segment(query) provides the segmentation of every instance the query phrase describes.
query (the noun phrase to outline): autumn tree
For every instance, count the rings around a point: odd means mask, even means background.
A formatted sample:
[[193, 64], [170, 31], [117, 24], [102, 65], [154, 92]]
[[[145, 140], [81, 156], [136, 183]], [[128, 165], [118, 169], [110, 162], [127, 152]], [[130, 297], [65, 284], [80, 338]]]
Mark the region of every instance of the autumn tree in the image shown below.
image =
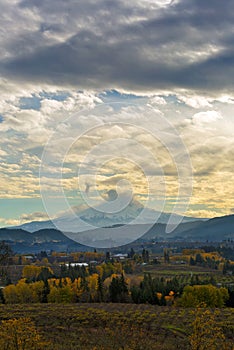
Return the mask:
[[47, 297], [48, 302], [57, 303], [69, 303], [73, 302], [75, 297], [75, 293], [73, 288], [73, 284], [70, 278], [66, 277], [68, 278], [56, 279], [51, 279], [47, 282], [49, 282], [49, 293]]
[[88, 289], [90, 296], [90, 301], [96, 301], [97, 297], [98, 283], [98, 276], [99, 278], [98, 274], [94, 274], [92, 275], [88, 277], [87, 276]]
[[16, 285], [11, 284], [11, 285], [6, 286], [3, 290], [4, 299], [7, 304], [22, 303], [35, 303], [42, 302], [43, 300], [44, 286], [44, 282], [43, 281], [39, 281], [32, 283], [26, 283], [25, 279], [21, 279]]
[[30, 318], [22, 318], [20, 319], [13, 319], [7, 320], [2, 322], [0, 326], [0, 346], [1, 350], [39, 350], [46, 349], [48, 345], [43, 341], [34, 324]]
[[48, 279], [53, 277], [53, 272], [51, 268], [50, 267], [40, 266], [26, 265], [23, 269], [22, 273], [22, 277], [26, 279], [29, 282], [34, 281], [38, 281], [42, 280], [43, 281], [48, 280]]
[[229, 298], [228, 291], [226, 288], [218, 288], [212, 285], [196, 285], [192, 286], [187, 286], [184, 288], [182, 296], [178, 303], [179, 306], [188, 307], [196, 307], [202, 304], [202, 303], [206, 305], [208, 307], [222, 307], [225, 305], [225, 301]]
[[198, 308], [194, 313], [195, 318], [192, 325], [193, 327], [193, 332], [189, 338], [191, 347], [191, 350], [212, 350], [227, 349], [225, 346], [225, 337], [221, 327], [217, 326], [216, 317], [218, 314], [217, 310], [213, 312], [207, 309], [202, 308]]

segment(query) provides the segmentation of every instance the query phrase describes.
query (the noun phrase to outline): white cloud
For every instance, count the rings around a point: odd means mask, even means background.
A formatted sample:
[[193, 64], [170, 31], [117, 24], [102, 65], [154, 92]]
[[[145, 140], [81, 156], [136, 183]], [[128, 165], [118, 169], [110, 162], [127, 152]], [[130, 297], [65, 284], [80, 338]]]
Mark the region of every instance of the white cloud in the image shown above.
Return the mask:
[[211, 122], [211, 124], [219, 120], [223, 119], [222, 115], [218, 112], [213, 110], [208, 110], [210, 111], [201, 112], [194, 114], [194, 115], [192, 119], [193, 123], [197, 125], [210, 124]]
[[155, 97], [150, 98], [149, 103], [153, 105], [162, 105], [160, 106], [165, 105], [167, 104], [166, 100], [162, 97], [158, 96], [153, 96]]
[[49, 219], [48, 215], [44, 212], [35, 212], [31, 213], [27, 214], [28, 213], [22, 214], [20, 216], [20, 221], [21, 223], [33, 221], [40, 221], [47, 220]]
[[[157, 114], [164, 117], [174, 124], [190, 153], [196, 178], [200, 179], [204, 175], [216, 174], [214, 180], [218, 191], [215, 198], [205, 191], [207, 200], [222, 197], [222, 187], [227, 169], [233, 169], [233, 109], [234, 97], [231, 92], [233, 85], [233, 45], [232, 41], [233, 23], [232, 13], [233, 2], [228, 0], [224, 3], [216, 1], [211, 12], [209, 2], [186, 1], [156, 0], [140, 0], [112, 2], [104, 0], [56, 1], [38, 1], [34, 0], [12, 1], [2, 0], [0, 19], [2, 31], [0, 38], [3, 58], [0, 62], [0, 133], [0, 156], [2, 160], [0, 170], [3, 175], [0, 186], [0, 195], [6, 198], [39, 196], [38, 175], [41, 154], [46, 143], [55, 130], [58, 140], [52, 144], [52, 160], [57, 160], [83, 131], [87, 134], [71, 147], [67, 155], [63, 183], [67, 190], [71, 190], [78, 184], [74, 174], [84, 154], [101, 142], [110, 141], [118, 136], [138, 141], [157, 157], [159, 164], [170, 176], [167, 180], [173, 182], [168, 192], [172, 197], [176, 193], [174, 183], [175, 167], [164, 148], [141, 130], [141, 125], [161, 132], [165, 125], [158, 122]], [[135, 155], [150, 173], [154, 174], [155, 169], [144, 149]], [[21, 98], [30, 98], [40, 102], [36, 109], [22, 109]], [[205, 189], [209, 187], [209, 180], [198, 180], [195, 195], [196, 203], [205, 202], [198, 190], [200, 185]], [[132, 182], [136, 182], [137, 192], [143, 193], [140, 182], [134, 178], [133, 170], [126, 166], [126, 172]], [[118, 145], [107, 146], [107, 154], [115, 154], [125, 143], [120, 141]], [[87, 133], [93, 126], [105, 123], [107, 127], [101, 128], [95, 133]], [[132, 124], [124, 128], [108, 125], [116, 121]], [[118, 166], [111, 164], [103, 170], [107, 176], [109, 170], [115, 170], [118, 177]], [[60, 171], [52, 161], [49, 175], [55, 175]], [[104, 107], [103, 101], [108, 101], [116, 98], [118, 103]], [[52, 177], [48, 182], [48, 189], [55, 189]], [[155, 108], [151, 116], [147, 111], [149, 105]], [[128, 142], [128, 152], [134, 152], [134, 147]], [[99, 104], [104, 108], [94, 111], [94, 107]], [[173, 143], [170, 133], [167, 141]], [[94, 162], [87, 171], [93, 171]], [[229, 183], [229, 193], [234, 192]], [[225, 206], [231, 203], [228, 199]], [[73, 120], [65, 120], [71, 116]]]
[[211, 99], [196, 95], [190, 96], [186, 96], [180, 95], [177, 97], [187, 105], [193, 108], [197, 108], [195, 109], [207, 107], [212, 107], [211, 100]]

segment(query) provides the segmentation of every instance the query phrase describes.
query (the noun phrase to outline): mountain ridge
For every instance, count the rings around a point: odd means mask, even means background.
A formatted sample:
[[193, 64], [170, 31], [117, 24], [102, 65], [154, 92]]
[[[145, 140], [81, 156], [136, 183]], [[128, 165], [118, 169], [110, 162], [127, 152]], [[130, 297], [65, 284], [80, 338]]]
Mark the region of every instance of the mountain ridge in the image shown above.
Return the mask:
[[149, 208], [145, 208], [139, 201], [132, 199], [130, 203], [127, 206], [120, 210], [115, 212], [114, 207], [109, 206], [113, 209], [112, 213], [104, 211], [105, 208], [101, 206], [96, 209], [91, 207], [78, 206], [70, 208], [71, 210], [51, 220], [41, 221], [33, 221], [16, 226], [12, 228], [22, 228], [29, 232], [35, 232], [40, 229], [55, 228], [62, 231], [77, 232], [89, 231], [93, 229], [106, 227], [115, 225], [144, 224], [150, 224], [159, 223], [166, 224], [169, 220], [173, 223], [182, 222], [191, 222], [199, 220], [207, 220], [205, 219], [195, 218], [167, 212], [160, 212]]
[[[14, 251], [19, 251], [32, 252], [44, 250], [61, 250], [66, 251], [67, 249], [74, 250], [86, 250], [91, 249], [84, 243], [90, 242], [92, 246], [99, 248], [105, 247], [119, 246], [133, 242], [134, 235], [138, 236], [138, 231], [146, 232], [141, 236], [136, 238], [137, 241], [165, 240], [184, 241], [207, 241], [220, 242], [229, 239], [234, 239], [234, 215], [225, 215], [227, 216], [213, 218], [206, 221], [198, 221], [182, 223], [171, 233], [166, 233], [166, 224], [157, 223], [153, 225], [141, 224], [143, 225], [118, 225], [111, 227], [98, 228], [94, 230], [77, 233], [68, 232], [64, 233], [56, 229], [44, 229], [31, 233], [22, 229], [12, 228], [0, 228], [0, 239], [10, 243]], [[119, 241], [116, 242], [110, 234], [114, 228], [120, 234]], [[124, 240], [124, 244], [120, 243]]]

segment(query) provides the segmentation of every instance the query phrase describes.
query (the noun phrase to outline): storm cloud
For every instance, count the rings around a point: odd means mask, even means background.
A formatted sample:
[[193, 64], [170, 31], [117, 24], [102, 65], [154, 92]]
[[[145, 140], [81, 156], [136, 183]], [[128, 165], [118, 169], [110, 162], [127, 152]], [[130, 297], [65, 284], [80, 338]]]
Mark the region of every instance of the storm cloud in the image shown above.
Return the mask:
[[[29, 28], [18, 31], [18, 37], [11, 29], [5, 49], [7, 53], [0, 63], [2, 75], [14, 79], [43, 82], [51, 84], [68, 85], [90, 89], [101, 89], [120, 88], [132, 91], [169, 90], [180, 88], [200, 90], [227, 90], [233, 87], [234, 60], [233, 41], [233, 26], [234, 3], [230, 0], [223, 2], [210, 0], [205, 2], [200, 0], [171, 2], [167, 1], [133, 1], [127, 4], [123, 1], [110, 2], [106, 0], [94, 1], [81, 1], [77, 3], [72, 1], [34, 1], [17, 2], [13, 13], [19, 13], [21, 22], [23, 14], [28, 14]], [[17, 26], [17, 18], [15, 23], [6, 23], [5, 26]]]

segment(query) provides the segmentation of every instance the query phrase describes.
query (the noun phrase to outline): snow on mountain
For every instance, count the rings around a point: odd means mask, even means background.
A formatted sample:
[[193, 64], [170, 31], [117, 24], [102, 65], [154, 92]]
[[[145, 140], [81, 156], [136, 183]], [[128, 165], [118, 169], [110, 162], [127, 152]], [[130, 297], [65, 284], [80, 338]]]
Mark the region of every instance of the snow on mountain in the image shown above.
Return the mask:
[[182, 222], [196, 221], [196, 218], [179, 216], [181, 215], [162, 212], [162, 213], [152, 209], [146, 208], [137, 200], [133, 199], [124, 209], [117, 211], [113, 211], [111, 214], [111, 210], [103, 211], [103, 208], [97, 206], [96, 209], [86, 206], [87, 207], [81, 206], [72, 207], [70, 211], [52, 220], [44, 221], [35, 221], [23, 224], [17, 227], [30, 232], [34, 232], [41, 229], [52, 228], [56, 228], [64, 232], [81, 232], [98, 228], [106, 227], [110, 227], [114, 225], [126, 225], [162, 223], [163, 224], [167, 223], [172, 214], [171, 223], [179, 221], [178, 219]]

